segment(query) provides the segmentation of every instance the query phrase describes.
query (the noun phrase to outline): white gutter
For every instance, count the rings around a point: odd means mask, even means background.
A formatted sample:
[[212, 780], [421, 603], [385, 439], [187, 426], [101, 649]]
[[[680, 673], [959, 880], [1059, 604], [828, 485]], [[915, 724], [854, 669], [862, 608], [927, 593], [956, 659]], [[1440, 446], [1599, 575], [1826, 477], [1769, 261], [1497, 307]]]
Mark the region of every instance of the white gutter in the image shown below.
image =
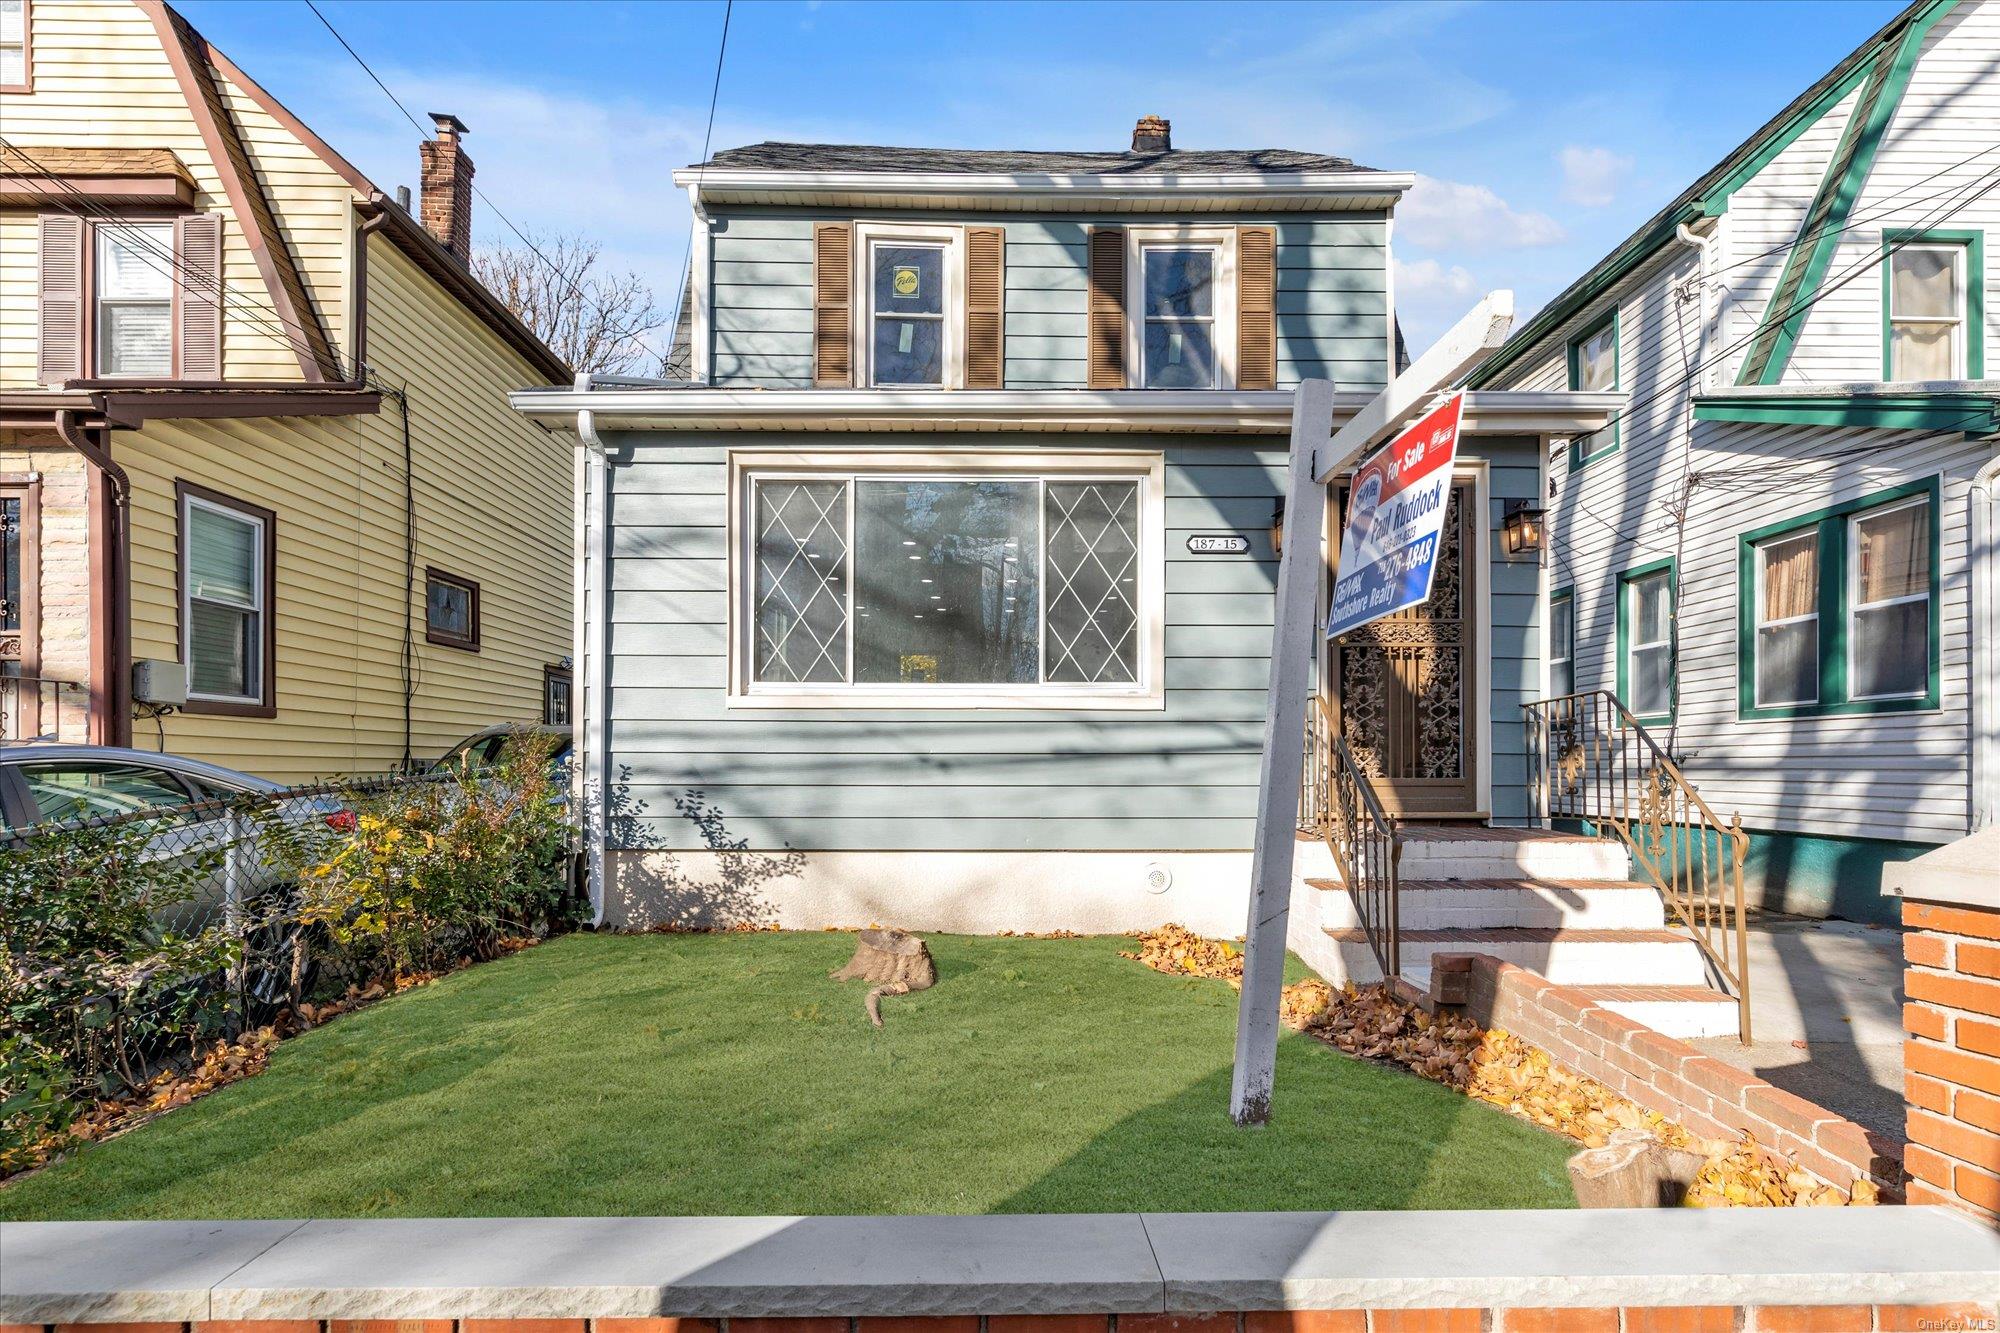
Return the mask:
[[[563, 422], [586, 408], [603, 427], [658, 430], [965, 429], [1000, 431], [1070, 429], [1112, 432], [1171, 430], [1283, 435], [1290, 430], [1292, 391], [1010, 390], [899, 391], [814, 389], [722, 389], [660, 386], [599, 389], [582, 396], [573, 390], [529, 389], [510, 394], [510, 405], [531, 418]], [[1465, 428], [1468, 433], [1556, 433], [1597, 429], [1626, 404], [1623, 392], [1485, 390], [1468, 393]], [[1376, 396], [1366, 390], [1333, 394], [1336, 427], [1352, 417]]]
[[[605, 917], [605, 859], [610, 790], [608, 730], [608, 605], [610, 538], [608, 527], [608, 462], [603, 442], [597, 432], [594, 411], [586, 405], [576, 412], [577, 431], [575, 529], [575, 585], [579, 612], [574, 625], [575, 661], [583, 688], [573, 701], [572, 801], [582, 832], [593, 927], [602, 925]], [[576, 393], [590, 395], [593, 374], [583, 371], [576, 380]]]
[[1975, 474], [1967, 499], [1971, 608], [1971, 688], [1970, 711], [1971, 790], [1969, 833], [2000, 826], [2000, 453], [1996, 453]]

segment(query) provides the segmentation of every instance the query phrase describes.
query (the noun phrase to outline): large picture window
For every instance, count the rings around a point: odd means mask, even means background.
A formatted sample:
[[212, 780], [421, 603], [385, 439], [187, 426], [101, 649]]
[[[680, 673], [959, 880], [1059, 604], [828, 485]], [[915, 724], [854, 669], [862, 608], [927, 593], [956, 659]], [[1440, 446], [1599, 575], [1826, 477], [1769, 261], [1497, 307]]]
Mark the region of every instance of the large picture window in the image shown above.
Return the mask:
[[181, 648], [188, 675], [189, 711], [269, 713], [272, 709], [271, 664], [274, 640], [271, 616], [274, 570], [275, 519], [271, 512], [183, 482], [177, 486], [180, 508]]
[[1743, 535], [1740, 575], [1739, 712], [1744, 717], [1777, 717], [1936, 708], [1939, 685], [1937, 482], [1929, 480], [1832, 507]]
[[742, 473], [744, 619], [737, 696], [752, 701], [828, 693], [846, 699], [918, 700], [930, 707], [1017, 697], [1023, 706], [1147, 699], [1157, 687], [1157, 579], [1157, 546], [1155, 465], [1049, 469], [995, 458], [990, 466], [902, 471], [875, 468], [749, 469]]

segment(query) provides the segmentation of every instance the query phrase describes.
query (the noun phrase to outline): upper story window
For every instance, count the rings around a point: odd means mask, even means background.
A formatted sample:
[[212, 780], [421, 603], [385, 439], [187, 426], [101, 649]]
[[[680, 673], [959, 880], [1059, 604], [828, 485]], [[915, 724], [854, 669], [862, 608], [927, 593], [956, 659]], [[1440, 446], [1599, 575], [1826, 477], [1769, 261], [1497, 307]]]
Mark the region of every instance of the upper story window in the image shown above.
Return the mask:
[[1744, 534], [1740, 567], [1739, 714], [1746, 717], [1787, 717], [1936, 708], [1939, 695], [1937, 484], [1934, 478], [1849, 502]]
[[1884, 236], [1889, 252], [1884, 262], [1883, 295], [1883, 376], [1893, 382], [1955, 381], [1983, 377], [1983, 244], [1980, 232], [1892, 232]]
[[862, 315], [863, 384], [889, 388], [958, 387], [963, 381], [960, 322], [962, 306], [963, 232], [954, 228], [922, 230], [863, 225], [858, 230], [862, 288], [866, 297]]
[[272, 614], [276, 517], [270, 511], [200, 487], [177, 482], [180, 510], [181, 647], [188, 674], [190, 711], [273, 713], [270, 683], [274, 643]]
[[[1614, 307], [1568, 344], [1568, 388], [1577, 391], [1602, 392], [1615, 391], [1620, 387], [1618, 310]], [[1618, 450], [1620, 439], [1620, 422], [1615, 418], [1600, 430], [1572, 439], [1570, 446], [1570, 465], [1573, 470]]]
[[1164, 389], [1214, 389], [1234, 387], [1236, 291], [1234, 229], [1215, 231], [1174, 228], [1132, 228], [1128, 234], [1129, 356], [1137, 386]]
[[31, 45], [29, 0], [0, 0], [0, 92], [31, 92]]
[[93, 300], [97, 372], [102, 377], [165, 377], [173, 374], [173, 301], [174, 225], [169, 221], [120, 223], [95, 227]]
[[1162, 594], [1160, 459], [983, 454], [947, 457], [821, 456], [738, 460], [740, 603], [733, 608], [733, 702], [799, 706], [816, 701], [856, 705], [1074, 707], [1158, 706]]
[[222, 217], [213, 213], [181, 213], [171, 217], [105, 214], [89, 220], [72, 212], [46, 212], [36, 220], [36, 375], [42, 385], [59, 385], [81, 378], [211, 381], [223, 378]]

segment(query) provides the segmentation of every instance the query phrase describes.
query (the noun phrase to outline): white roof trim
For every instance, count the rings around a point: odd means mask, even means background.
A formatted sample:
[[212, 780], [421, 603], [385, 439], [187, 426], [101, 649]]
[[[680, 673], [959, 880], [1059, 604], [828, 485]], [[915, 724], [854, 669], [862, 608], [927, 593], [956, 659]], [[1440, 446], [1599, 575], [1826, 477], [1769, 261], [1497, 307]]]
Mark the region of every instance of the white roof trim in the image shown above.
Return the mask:
[[[1290, 430], [1292, 391], [1016, 390], [900, 391], [819, 389], [725, 389], [694, 386], [682, 388], [530, 389], [510, 394], [510, 405], [530, 418], [563, 423], [587, 409], [600, 429], [713, 430], [783, 430], [1180, 431], [1283, 435]], [[1477, 433], [1565, 434], [1600, 429], [1625, 402], [1625, 393], [1548, 392], [1491, 390], [1468, 393], [1464, 429]], [[1338, 426], [1374, 398], [1372, 390], [1335, 393], [1333, 417]]]
[[1399, 195], [1414, 187], [1415, 174], [1378, 171], [1208, 174], [990, 173], [872, 171], [803, 171], [768, 169], [726, 169], [690, 167], [672, 173], [676, 186], [697, 187], [704, 198], [767, 192], [834, 192], [871, 195], [1022, 193], [1151, 197], [1166, 194], [1238, 194], [1248, 196], [1312, 194]]

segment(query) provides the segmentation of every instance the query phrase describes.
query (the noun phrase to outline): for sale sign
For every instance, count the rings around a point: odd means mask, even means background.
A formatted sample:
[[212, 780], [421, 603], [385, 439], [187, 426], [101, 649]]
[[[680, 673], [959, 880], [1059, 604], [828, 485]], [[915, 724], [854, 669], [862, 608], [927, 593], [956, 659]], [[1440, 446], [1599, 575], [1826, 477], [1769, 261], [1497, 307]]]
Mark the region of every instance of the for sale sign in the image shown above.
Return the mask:
[[1403, 432], [1359, 468], [1352, 481], [1327, 629], [1329, 639], [1337, 637], [1381, 617], [1428, 600], [1450, 491], [1463, 402], [1462, 391]]

